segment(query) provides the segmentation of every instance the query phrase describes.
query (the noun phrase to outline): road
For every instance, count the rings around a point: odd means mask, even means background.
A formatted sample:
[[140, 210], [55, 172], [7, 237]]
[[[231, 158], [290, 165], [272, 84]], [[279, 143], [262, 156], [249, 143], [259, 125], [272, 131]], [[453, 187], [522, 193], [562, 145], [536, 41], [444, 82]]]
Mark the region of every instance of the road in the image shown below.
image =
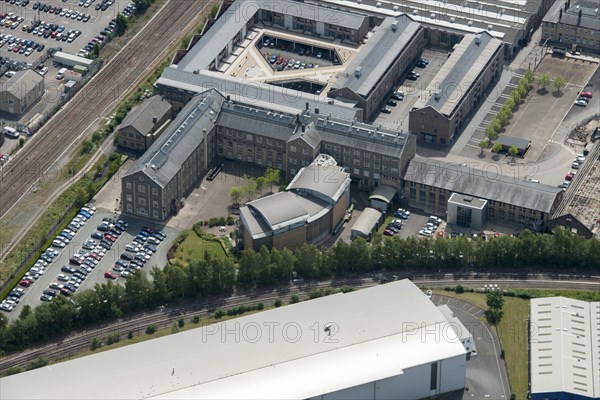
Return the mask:
[[0, 220], [12, 207], [16, 207], [21, 199], [37, 181], [51, 178], [47, 173], [57, 160], [70, 149], [71, 145], [80, 140], [83, 133], [104, 115], [109, 109], [115, 105], [121, 95], [136, 82], [144, 70], [155, 61], [157, 57], [179, 37], [184, 29], [206, 5], [208, 1], [169, 0], [161, 10], [145, 27], [141, 32], [137, 35], [57, 114], [37, 133], [0, 173]]
[[[315, 288], [336, 287], [347, 285], [363, 288], [379, 285], [378, 281], [370, 278], [344, 279], [307, 284], [282, 287], [270, 290], [257, 290], [234, 295], [229, 297], [222, 296], [196, 302], [192, 304], [179, 305], [171, 307], [161, 307], [149, 312], [90, 328], [86, 331], [76, 332], [67, 337], [5, 357], [0, 362], [0, 373], [17, 366], [22, 368], [35, 359], [42, 356], [52, 361], [63, 359], [89, 349], [92, 338], [104, 338], [110, 334], [118, 333], [122, 338], [130, 332], [137, 334], [143, 333], [149, 324], [154, 324], [159, 328], [169, 327], [181, 317], [188, 321], [197, 314], [203, 318], [213, 314], [216, 309], [226, 310], [241, 305], [254, 305], [261, 302], [266, 305], [272, 304], [276, 298], [280, 298], [286, 303], [293, 294], [304, 295]], [[473, 273], [458, 275], [448, 274], [414, 275], [399, 276], [400, 279], [409, 278], [419, 287], [441, 288], [460, 284], [465, 287], [482, 288], [486, 284], [496, 284], [501, 288], [533, 288], [572, 289], [600, 291], [600, 276], [587, 276], [520, 274]]]

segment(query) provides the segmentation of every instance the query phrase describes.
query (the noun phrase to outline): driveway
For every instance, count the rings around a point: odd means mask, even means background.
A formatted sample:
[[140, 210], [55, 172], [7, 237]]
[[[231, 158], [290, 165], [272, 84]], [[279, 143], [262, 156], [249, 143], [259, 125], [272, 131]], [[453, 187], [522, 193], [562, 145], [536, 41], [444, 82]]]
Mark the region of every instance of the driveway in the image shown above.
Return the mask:
[[474, 338], [476, 353], [467, 363], [466, 390], [453, 393], [447, 400], [487, 399], [491, 400], [510, 399], [510, 390], [505, 366], [500, 357], [500, 347], [498, 338], [481, 319], [484, 315], [484, 311], [477, 307], [467, 302], [450, 297], [435, 294], [431, 300], [437, 305], [447, 305], [455, 315], [471, 333]]

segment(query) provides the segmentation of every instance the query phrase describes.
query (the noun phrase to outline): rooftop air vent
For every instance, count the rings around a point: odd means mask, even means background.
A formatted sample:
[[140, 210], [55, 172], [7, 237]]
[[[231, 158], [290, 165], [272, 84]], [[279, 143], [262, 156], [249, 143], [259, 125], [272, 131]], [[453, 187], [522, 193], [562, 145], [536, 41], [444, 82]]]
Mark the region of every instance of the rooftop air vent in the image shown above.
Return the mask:
[[392, 32], [393, 31], [397, 31], [398, 25], [398, 21], [396, 20], [394, 20], [391, 25]]
[[436, 18], [436, 14], [435, 13], [431, 13], [430, 16], [431, 19], [435, 19]]
[[362, 68], [363, 67], [359, 66], [355, 68], [354, 74], [358, 79], [362, 74]]
[[490, 31], [493, 29], [493, 24], [492, 26], [491, 24], [487, 26], [487, 30]]
[[393, 11], [398, 11], [399, 7], [396, 5], [393, 6]]
[[439, 101], [441, 97], [441, 94], [439, 90], [435, 90], [434, 95], [434, 99], [437, 101]]
[[376, 5], [377, 8], [380, 8], [382, 4], [380, 3], [382, 2], [377, 2]]
[[418, 10], [414, 9], [416, 10], [413, 10], [413, 15], [417, 15], [418, 14]]
[[478, 45], [481, 43], [481, 35], [479, 34], [475, 36], [475, 44]]
[[454, 23], [455, 22], [455, 18], [453, 17], [451, 17], [449, 21], [451, 22], [449, 23]]
[[473, 25], [473, 21], [469, 20], [467, 23], [468, 26], [472, 26]]

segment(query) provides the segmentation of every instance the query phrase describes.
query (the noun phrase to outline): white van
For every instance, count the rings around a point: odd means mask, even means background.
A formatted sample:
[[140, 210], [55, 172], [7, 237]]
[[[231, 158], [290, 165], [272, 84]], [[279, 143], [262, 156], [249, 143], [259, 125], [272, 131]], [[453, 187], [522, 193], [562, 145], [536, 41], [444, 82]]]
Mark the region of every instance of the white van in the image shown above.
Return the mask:
[[18, 139], [20, 135], [18, 131], [15, 129], [11, 127], [4, 127], [2, 132], [6, 137], [14, 139]]
[[66, 71], [67, 73], [67, 68], [61, 68], [58, 72], [56, 76], [57, 81], [58, 80], [62, 80], [64, 78]]

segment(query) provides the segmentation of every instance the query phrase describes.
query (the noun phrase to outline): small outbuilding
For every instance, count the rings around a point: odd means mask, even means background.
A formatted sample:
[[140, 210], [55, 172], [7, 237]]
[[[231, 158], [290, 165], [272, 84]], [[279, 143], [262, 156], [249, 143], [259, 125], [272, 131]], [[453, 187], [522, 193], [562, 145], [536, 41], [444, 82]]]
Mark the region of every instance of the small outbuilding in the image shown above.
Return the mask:
[[518, 149], [518, 156], [524, 156], [526, 152], [527, 152], [531, 145], [531, 141], [510, 136], [500, 135], [496, 141], [502, 145], [501, 152], [508, 152], [509, 149], [514, 146]]
[[387, 211], [389, 206], [392, 202], [397, 193], [397, 189], [390, 186], [382, 185], [377, 186], [369, 198], [371, 203], [371, 207], [383, 212]]
[[44, 94], [45, 88], [43, 76], [30, 69], [17, 72], [0, 87], [0, 111], [15, 115], [22, 115], [40, 99]]
[[118, 145], [127, 148], [138, 151], [146, 151], [155, 141], [162, 132], [167, 123], [170, 119], [171, 111], [171, 104], [158, 95], [156, 95], [147, 99], [142, 103], [131, 110], [117, 129], [118, 135]]
[[383, 214], [377, 210], [373, 208], [365, 208], [357, 219], [353, 225], [351, 229], [351, 239], [353, 240], [359, 237], [363, 237], [367, 239], [371, 238], [373, 232], [377, 229], [380, 224], [382, 220]]

